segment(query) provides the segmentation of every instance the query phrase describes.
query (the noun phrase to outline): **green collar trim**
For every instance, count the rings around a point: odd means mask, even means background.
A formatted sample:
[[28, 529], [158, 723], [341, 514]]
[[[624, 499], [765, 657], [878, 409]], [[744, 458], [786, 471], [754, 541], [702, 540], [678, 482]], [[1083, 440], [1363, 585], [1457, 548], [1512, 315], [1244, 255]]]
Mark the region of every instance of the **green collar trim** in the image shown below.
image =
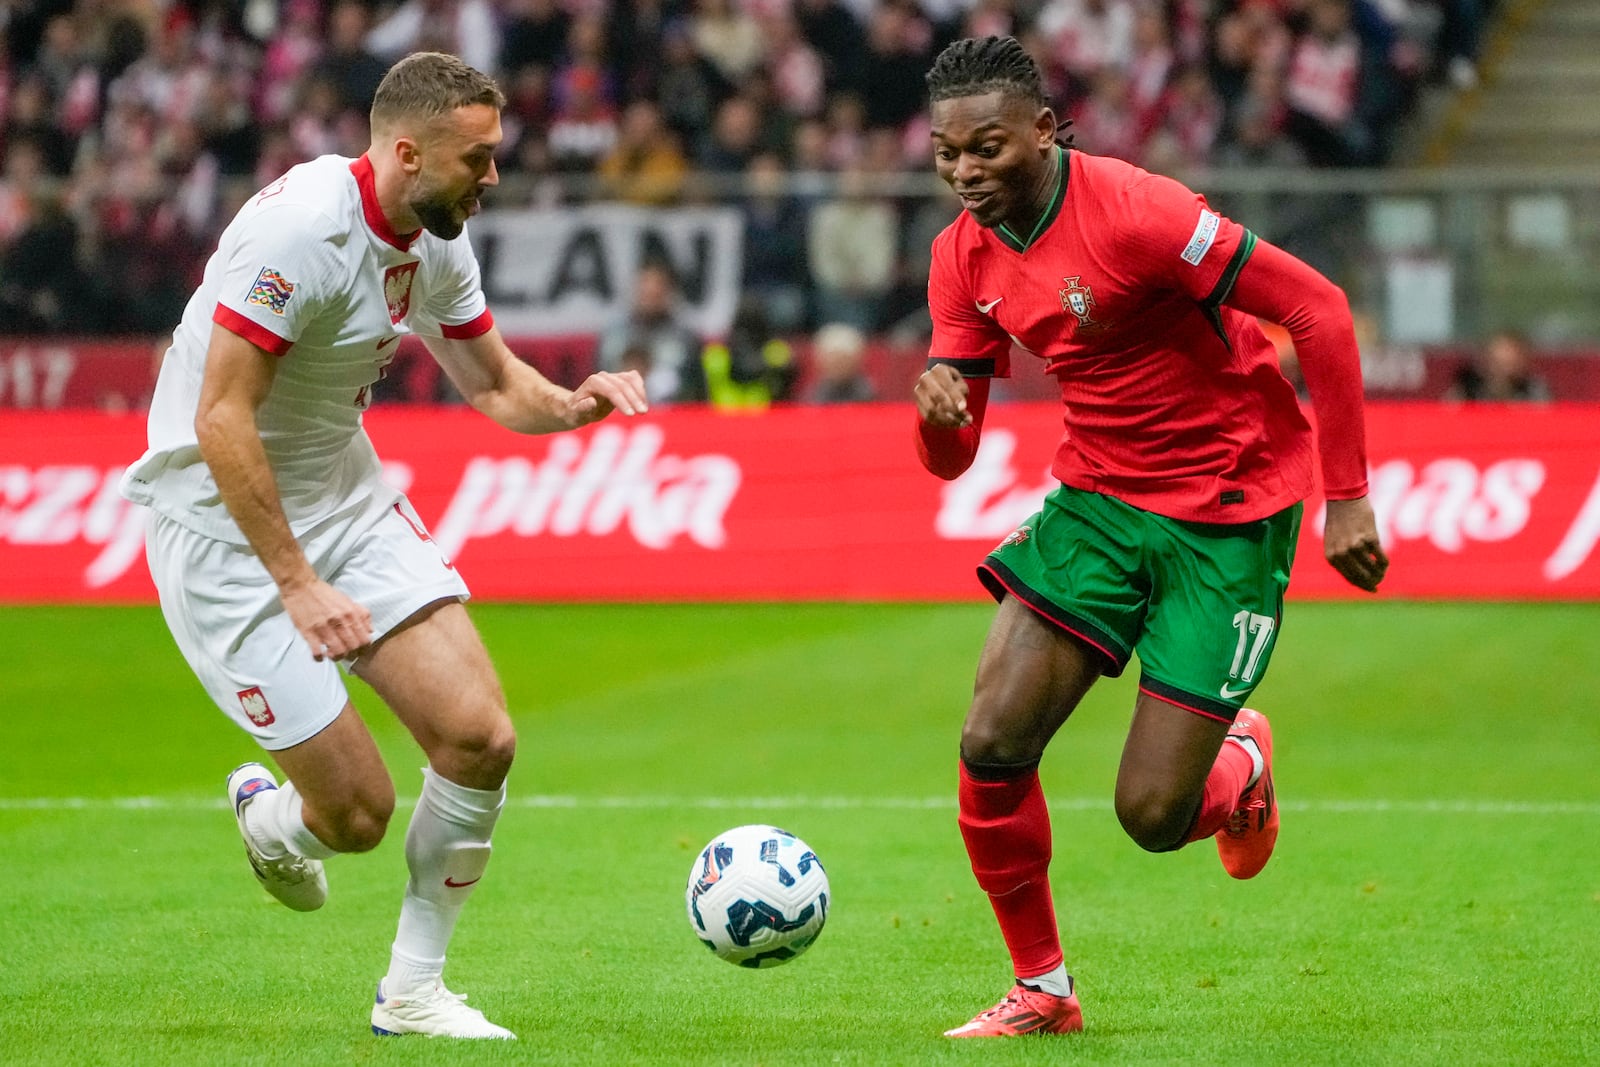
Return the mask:
[[1025, 241], [1005, 224], [1001, 224], [995, 231], [1001, 241], [1018, 253], [1024, 253], [1051, 224], [1058, 216], [1065, 197], [1069, 176], [1069, 162], [1064, 149], [1057, 144], [1055, 147], [1059, 164], [1056, 187], [1045, 211]]

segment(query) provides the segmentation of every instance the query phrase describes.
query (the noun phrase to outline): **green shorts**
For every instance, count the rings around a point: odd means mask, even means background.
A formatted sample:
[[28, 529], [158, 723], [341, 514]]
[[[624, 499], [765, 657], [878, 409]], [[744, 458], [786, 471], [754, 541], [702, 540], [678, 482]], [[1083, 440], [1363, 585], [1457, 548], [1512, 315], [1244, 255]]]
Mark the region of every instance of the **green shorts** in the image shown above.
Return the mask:
[[1304, 506], [1297, 503], [1266, 519], [1242, 524], [1209, 524], [1176, 520], [1145, 511], [1108, 496], [1058, 485], [1046, 498], [1041, 510], [1004, 539], [979, 567], [979, 579], [998, 601], [1008, 593], [1103, 656], [1108, 677], [1121, 674], [1134, 651], [1141, 661], [1140, 690], [1200, 714], [1231, 722], [1265, 673], [1276, 639]]

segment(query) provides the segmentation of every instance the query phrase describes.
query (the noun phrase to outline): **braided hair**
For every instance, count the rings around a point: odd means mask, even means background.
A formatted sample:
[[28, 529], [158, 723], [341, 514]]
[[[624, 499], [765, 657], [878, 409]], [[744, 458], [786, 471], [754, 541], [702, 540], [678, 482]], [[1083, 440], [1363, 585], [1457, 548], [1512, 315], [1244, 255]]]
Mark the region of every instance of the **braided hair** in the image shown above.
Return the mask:
[[[1020, 99], [1037, 108], [1049, 107], [1040, 67], [1014, 36], [957, 39], [940, 53], [925, 77], [930, 102], [959, 97], [981, 95], [997, 91]], [[1070, 119], [1058, 123], [1057, 141], [1065, 147], [1071, 144], [1073, 136], [1060, 133], [1072, 124]]]

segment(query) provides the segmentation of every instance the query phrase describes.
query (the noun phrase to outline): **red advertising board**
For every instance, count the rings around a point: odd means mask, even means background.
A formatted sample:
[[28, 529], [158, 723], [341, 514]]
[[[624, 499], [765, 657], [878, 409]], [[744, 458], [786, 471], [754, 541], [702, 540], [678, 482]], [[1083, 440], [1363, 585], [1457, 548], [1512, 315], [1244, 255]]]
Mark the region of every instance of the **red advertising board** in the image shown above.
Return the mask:
[[[992, 407], [975, 467], [955, 483], [942, 483], [919, 468], [911, 444], [911, 405], [779, 409], [754, 417], [675, 408], [632, 420], [617, 418], [572, 434], [519, 438], [466, 409], [399, 407], [374, 409], [367, 423], [391, 479], [403, 487], [480, 598], [499, 600], [701, 600], [966, 599], [982, 597], [972, 569], [984, 553], [1030, 513], [1050, 484], [1048, 465], [1060, 431], [1059, 405], [1020, 403]], [[1373, 499], [1393, 564], [1382, 597], [1586, 599], [1600, 597], [1600, 404], [1530, 408], [1376, 404], [1368, 413]], [[148, 601], [154, 596], [143, 561], [142, 512], [116, 495], [117, 476], [144, 447], [143, 417], [85, 412], [6, 412], [0, 419], [0, 602]], [[1290, 595], [1305, 597], [1358, 596], [1321, 559], [1319, 501], [1311, 501]]]

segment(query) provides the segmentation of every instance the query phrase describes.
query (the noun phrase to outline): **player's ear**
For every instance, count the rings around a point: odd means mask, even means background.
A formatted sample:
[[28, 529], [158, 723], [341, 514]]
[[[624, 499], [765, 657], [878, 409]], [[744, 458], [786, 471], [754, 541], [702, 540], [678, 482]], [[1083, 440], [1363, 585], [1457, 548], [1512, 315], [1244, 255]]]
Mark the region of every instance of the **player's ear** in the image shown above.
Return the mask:
[[1058, 127], [1058, 122], [1052, 109], [1048, 107], [1040, 108], [1036, 116], [1034, 127], [1037, 145], [1042, 150], [1047, 149], [1054, 143]]
[[394, 154], [402, 172], [408, 175], [415, 175], [421, 168], [420, 150], [417, 141], [412, 138], [403, 136], [396, 139], [394, 146]]

